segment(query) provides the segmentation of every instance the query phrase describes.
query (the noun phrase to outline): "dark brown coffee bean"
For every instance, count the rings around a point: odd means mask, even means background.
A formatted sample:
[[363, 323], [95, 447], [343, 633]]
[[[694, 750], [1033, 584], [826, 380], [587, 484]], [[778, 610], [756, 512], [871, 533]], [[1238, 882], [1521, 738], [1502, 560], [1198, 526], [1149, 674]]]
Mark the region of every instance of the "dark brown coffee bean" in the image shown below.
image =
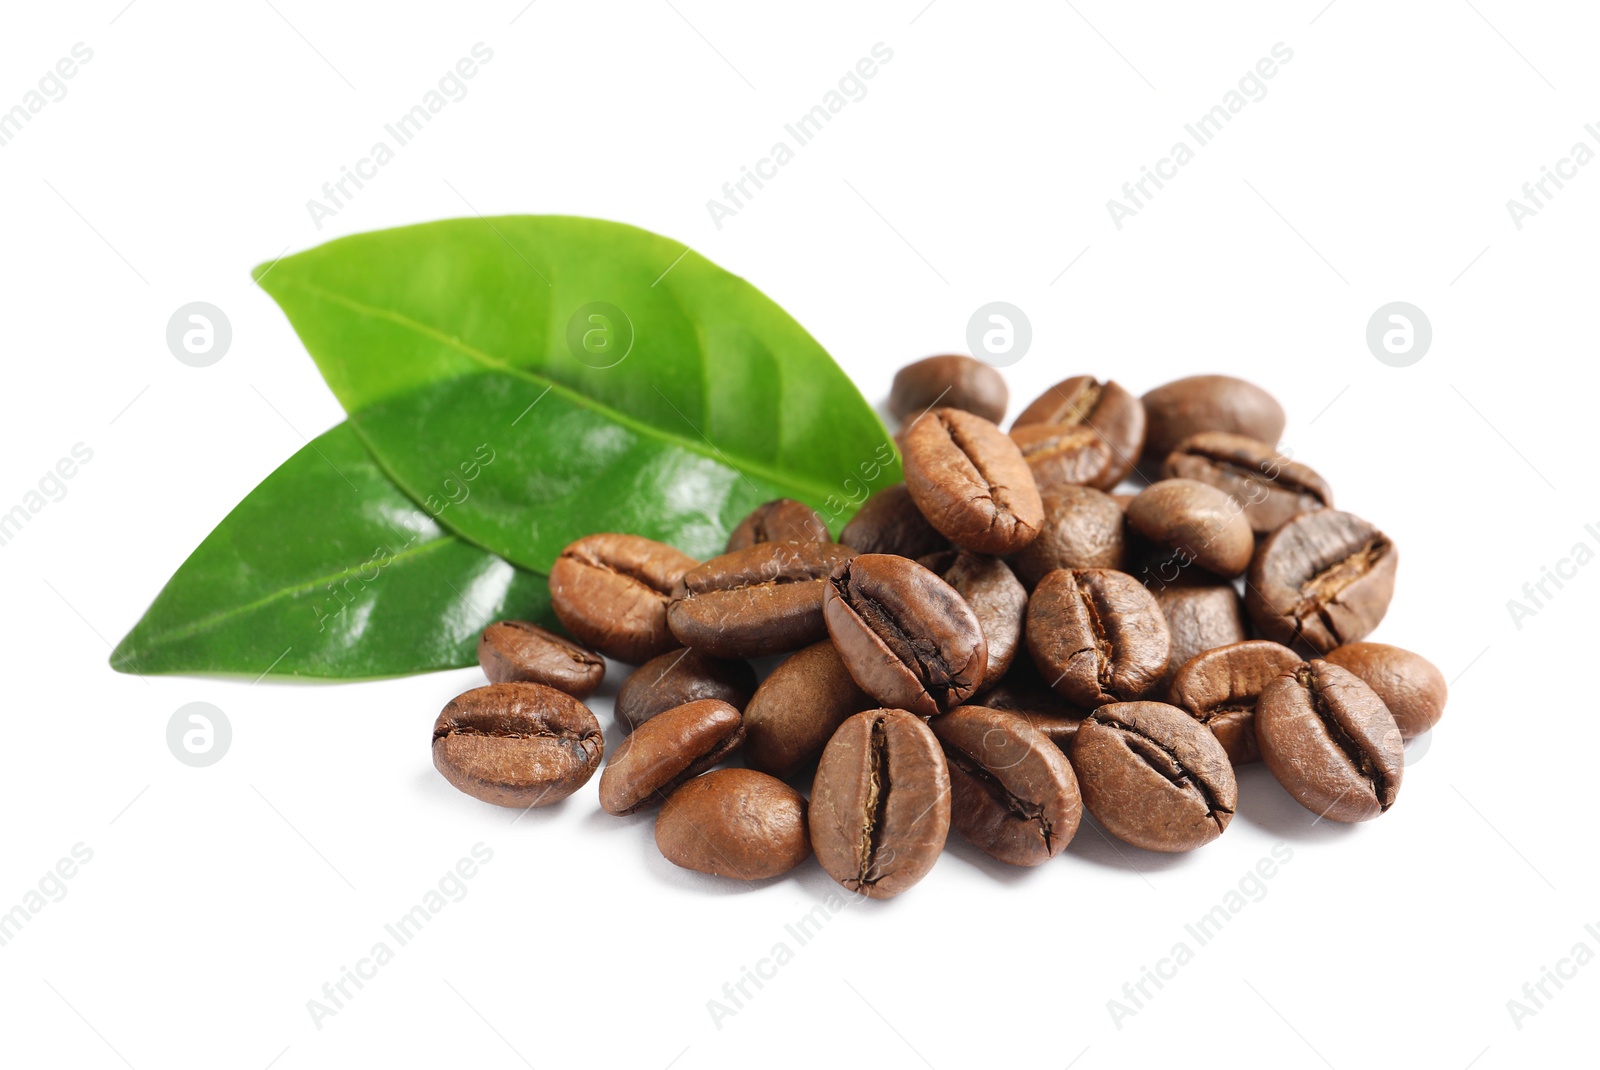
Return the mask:
[[950, 547], [950, 542], [929, 523], [917, 507], [904, 483], [885, 487], [870, 496], [841, 531], [839, 541], [863, 553], [891, 554], [915, 559]]
[[1166, 478], [1182, 478], [1206, 483], [1230, 494], [1242, 507], [1246, 519], [1257, 536], [1271, 533], [1298, 514], [1333, 506], [1332, 490], [1316, 471], [1278, 453], [1275, 447], [1245, 436], [1224, 432], [1203, 432], [1184, 439], [1167, 457], [1162, 470]]
[[1248, 637], [1241, 597], [1230, 584], [1208, 586], [1159, 588], [1152, 591], [1167, 623], [1172, 642], [1164, 683], [1170, 683], [1179, 669], [1193, 657], [1211, 649], [1243, 641]]
[[1130, 844], [1154, 851], [1177, 852], [1192, 850], [1219, 837], [1230, 823], [1237, 804], [1237, 785], [1229, 759], [1212, 733], [1179, 708], [1158, 702], [1135, 702], [1104, 705], [1089, 715], [1075, 738], [1072, 763], [1088, 810], [1108, 831]]
[[921, 417], [901, 434], [906, 485], [918, 507], [929, 523], [958, 547], [980, 553], [1000, 555], [1016, 552], [1033, 540], [1043, 522], [1043, 508], [1036, 485], [1016, 443], [988, 421], [960, 410], [938, 408]]
[[1260, 693], [1269, 682], [1299, 666], [1300, 656], [1284, 646], [1264, 639], [1235, 642], [1195, 655], [1178, 670], [1170, 689], [1172, 701], [1211, 730], [1235, 766], [1257, 761], [1261, 757], [1254, 724]]
[[1404, 649], [1380, 643], [1358, 642], [1340, 646], [1327, 654], [1325, 660], [1351, 672], [1372, 688], [1392, 714], [1404, 738], [1410, 739], [1428, 730], [1440, 721], [1448, 694], [1448, 686], [1440, 670], [1423, 656]]
[[1026, 547], [1008, 559], [1025, 586], [1031, 588], [1050, 571], [1059, 568], [1097, 568], [1120, 569], [1125, 565], [1124, 508], [1112, 497], [1092, 488], [1063, 485], [1046, 488], [1041, 492], [1045, 520], [1038, 536]]
[[684, 704], [653, 717], [630, 735], [613, 752], [602, 773], [599, 788], [600, 806], [611, 814], [624, 815], [661, 803], [681, 784], [715, 766], [741, 745], [745, 735], [739, 709], [718, 699], [703, 699]]
[[434, 723], [432, 749], [434, 765], [454, 787], [480, 800], [507, 807], [527, 808], [557, 803], [587, 782], [599, 766], [604, 746], [599, 723], [587, 706], [559, 690], [533, 682], [495, 683], [470, 690], [449, 702]]
[[1321, 653], [1365, 637], [1383, 619], [1392, 596], [1398, 552], [1384, 533], [1352, 514], [1328, 509], [1299, 515], [1272, 534], [1258, 547], [1249, 571], [1245, 606], [1260, 635], [1290, 646], [1300, 645]]
[[1126, 510], [1128, 526], [1153, 546], [1173, 553], [1204, 570], [1226, 579], [1242, 575], [1249, 565], [1255, 545], [1252, 529], [1245, 519], [1240, 504], [1218, 488], [1189, 479], [1167, 479], [1151, 485], [1137, 495]]
[[745, 661], [717, 659], [686, 648], [660, 655], [634, 670], [621, 685], [614, 704], [617, 721], [624, 732], [631, 732], [660, 712], [700, 699], [719, 699], [742, 710], [756, 689], [757, 681], [754, 669]]
[[1379, 816], [1394, 804], [1402, 779], [1404, 756], [1401, 733], [1389, 710], [1372, 689], [1350, 672], [1318, 658], [1274, 679], [1263, 688], [1256, 711], [1256, 729], [1262, 758], [1275, 777], [1298, 802], [1321, 817], [1341, 822], [1359, 822]]
[[821, 601], [827, 578], [837, 564], [855, 555], [855, 551], [839, 544], [782, 542], [762, 543], [712, 559], [686, 572], [676, 587], [668, 613], [668, 624], [680, 643], [712, 656], [726, 658], [756, 657], [788, 652], [816, 641], [826, 634]]
[[1252, 383], [1226, 375], [1200, 375], [1177, 380], [1150, 391], [1142, 398], [1148, 423], [1142, 458], [1159, 465], [1183, 439], [1200, 432], [1223, 431], [1241, 434], [1275, 446], [1280, 439], [1286, 420], [1282, 407], [1270, 394]]
[[1101, 382], [1089, 375], [1068, 378], [1049, 389], [1026, 408], [1013, 423], [1013, 431], [1033, 424], [1083, 425], [1094, 429], [1104, 441], [1112, 457], [1112, 464], [1095, 486], [1108, 490], [1129, 475], [1140, 456], [1146, 433], [1146, 417], [1143, 403], [1114, 381]]
[[795, 790], [775, 778], [746, 768], [717, 769], [682, 784], [668, 799], [658, 815], [654, 836], [662, 855], [677, 866], [716, 876], [751, 881], [779, 876], [795, 868], [811, 854], [805, 799]]
[[895, 896], [918, 882], [933, 867], [943, 849], [950, 825], [950, 783], [945, 758], [935, 735], [921, 719], [906, 710], [876, 709], [856, 714], [843, 723], [825, 748], [814, 779], [810, 810], [812, 846], [823, 869], [846, 889], [879, 899]]
[[566, 547], [551, 568], [549, 579], [552, 608], [565, 629], [580, 641], [619, 661], [638, 664], [679, 645], [667, 627], [667, 606], [676, 583], [698, 562], [672, 547], [646, 538], [623, 534], [597, 534], [581, 538]]
[[1007, 563], [997, 558], [952, 550], [922, 558], [919, 563], [935, 573], [961, 595], [977, 618], [986, 642], [987, 659], [982, 686], [996, 684], [1009, 670], [1020, 646], [1028, 594]]
[[997, 424], [1003, 418], [1008, 402], [1008, 390], [1002, 375], [994, 368], [971, 357], [962, 355], [931, 356], [901, 368], [894, 377], [888, 404], [890, 414], [900, 422], [917, 416], [934, 406], [965, 410]]
[[502, 621], [491, 624], [480, 636], [477, 652], [479, 663], [490, 682], [532, 682], [554, 687], [578, 699], [584, 699], [598, 688], [605, 674], [605, 660], [596, 652], [531, 623], [522, 621]]
[[1031, 424], [1012, 428], [1010, 436], [1018, 446], [1041, 492], [1058, 485], [1084, 485], [1106, 489], [1118, 482], [1116, 461], [1109, 447], [1097, 431], [1084, 425]]
[[767, 542], [798, 541], [827, 543], [832, 541], [826, 525], [819, 514], [803, 503], [790, 499], [778, 499], [759, 506], [735, 527], [726, 544], [726, 551], [730, 552]]
[[979, 620], [964, 599], [935, 573], [908, 559], [887, 555], [862, 555], [839, 565], [829, 580], [822, 600], [827, 630], [854, 680], [879, 702], [927, 716], [959, 706], [982, 685], [987, 664], [986, 642]]
[[977, 700], [978, 704], [1011, 713], [1022, 718], [1049, 739], [1066, 754], [1070, 755], [1073, 738], [1089, 710], [1068, 703], [1047, 685], [1029, 657], [1017, 659], [1011, 671], [998, 685], [982, 693]]
[[1082, 806], [1077, 780], [1064, 752], [1022, 718], [1005, 711], [979, 706], [962, 706], [929, 722], [945, 753], [951, 785], [951, 824], [973, 845], [1001, 862], [1022, 866], [1039, 865], [1062, 851], [1077, 832]]
[[849, 716], [877, 705], [854, 681], [831, 640], [826, 639], [794, 653], [776, 667], [756, 691], [745, 709], [746, 740], [744, 756], [747, 766], [785, 779], [794, 775], [819, 756], [836, 730]]
[[1025, 630], [1027, 645], [1037, 668], [1056, 691], [1075, 704], [1090, 707], [1140, 698], [1154, 688], [1164, 674], [1170, 651], [1170, 637], [1163, 614], [1151, 593], [1125, 573], [1101, 569], [1060, 570], [1050, 573], [1040, 582], [1029, 602]]

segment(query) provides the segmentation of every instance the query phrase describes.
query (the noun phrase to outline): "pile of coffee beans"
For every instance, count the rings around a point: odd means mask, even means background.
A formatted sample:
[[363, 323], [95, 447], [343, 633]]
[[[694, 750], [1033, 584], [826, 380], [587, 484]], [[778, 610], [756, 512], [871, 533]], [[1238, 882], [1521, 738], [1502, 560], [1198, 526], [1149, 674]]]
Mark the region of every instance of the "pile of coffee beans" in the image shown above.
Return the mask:
[[[1448, 688], [1435, 666], [1409, 650], [1363, 641], [1385, 615], [1393, 590], [1398, 551], [1378, 527], [1334, 507], [1332, 489], [1312, 468], [1279, 452], [1284, 410], [1261, 387], [1223, 375], [1190, 376], [1137, 396], [1116, 383], [1078, 375], [1051, 387], [1002, 432], [1008, 392], [996, 370], [966, 356], [940, 356], [909, 365], [896, 376], [888, 408], [899, 420], [905, 482], [872, 494], [834, 541], [816, 511], [789, 499], [765, 503], [735, 528], [722, 555], [703, 562], [645, 537], [606, 533], [582, 537], [564, 550], [549, 574], [553, 610], [570, 639], [525, 622], [497, 622], [481, 635], [479, 660], [491, 683], [453, 699], [434, 724], [434, 764], [453, 785], [483, 801], [520, 808], [562, 800], [602, 769], [603, 729], [582, 700], [600, 686], [608, 658], [637, 665], [616, 696], [617, 742], [599, 778], [600, 806], [618, 816], [657, 808], [656, 844], [678, 866], [745, 881], [778, 876], [814, 855], [831, 878], [860, 895], [888, 898], [918, 882], [938, 860], [951, 829], [1001, 863], [1038, 866], [1067, 847], [1086, 809], [1109, 834], [1149, 851], [1189, 851], [1223, 835], [1237, 808], [1236, 767], [1260, 760], [1296, 801], [1328, 821], [1363, 822], [1394, 806], [1403, 775], [1403, 742], [1439, 721]], [[749, 659], [783, 657], [760, 678]], [[1132, 476], [1143, 489], [1115, 493]]]

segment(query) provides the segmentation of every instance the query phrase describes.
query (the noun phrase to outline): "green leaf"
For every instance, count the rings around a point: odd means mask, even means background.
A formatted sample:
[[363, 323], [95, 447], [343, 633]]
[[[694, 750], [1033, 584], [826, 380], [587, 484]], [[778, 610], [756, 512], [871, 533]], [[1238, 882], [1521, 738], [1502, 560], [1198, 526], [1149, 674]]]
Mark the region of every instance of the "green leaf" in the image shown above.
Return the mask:
[[880, 421], [847, 377], [806, 330], [752, 286], [671, 240], [626, 225], [571, 217], [505, 217], [452, 220], [344, 238], [256, 269], [256, 278], [283, 308], [366, 444], [399, 485], [453, 531], [518, 564], [543, 573], [568, 541], [596, 531], [623, 531], [661, 539], [699, 557], [719, 552], [729, 530], [753, 507], [775, 497], [793, 497], [818, 508], [836, 530], [870, 490], [900, 480], [898, 456]]
[[112, 655], [112, 668], [131, 673], [208, 672], [354, 678], [415, 672], [473, 664], [478, 633], [490, 622], [508, 617], [550, 622], [546, 581], [451, 535], [393, 485], [349, 426], [343, 423], [309, 443], [258, 485], [191, 554]]

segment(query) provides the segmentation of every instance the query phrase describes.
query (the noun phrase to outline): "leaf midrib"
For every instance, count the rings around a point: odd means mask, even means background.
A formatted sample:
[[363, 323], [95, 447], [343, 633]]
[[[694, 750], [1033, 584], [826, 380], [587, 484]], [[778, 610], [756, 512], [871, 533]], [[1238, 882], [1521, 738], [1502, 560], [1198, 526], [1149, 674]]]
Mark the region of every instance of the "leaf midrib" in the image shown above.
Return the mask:
[[819, 503], [834, 493], [833, 488], [724, 450], [701, 435], [701, 442], [685, 438], [604, 404], [552, 378], [508, 363], [439, 330], [396, 311], [371, 305], [318, 285], [302, 281], [288, 281], [284, 289], [296, 288], [343, 306], [360, 315], [386, 320], [422, 335], [458, 352], [485, 368], [507, 374], [544, 387], [578, 407], [586, 409], [643, 437], [654, 439], [758, 477], [773, 485], [793, 489], [797, 495]]
[[[295, 597], [356, 573], [362, 566], [354, 565], [336, 572], [296, 584], [280, 588], [265, 596], [248, 603], [215, 612], [174, 630], [156, 633], [146, 642], [134, 649], [148, 651], [192, 636], [229, 620], [255, 612], [282, 600]], [[390, 560], [391, 565], [427, 554], [459, 540], [450, 534], [393, 554]], [[121, 664], [128, 664], [127, 658]]]

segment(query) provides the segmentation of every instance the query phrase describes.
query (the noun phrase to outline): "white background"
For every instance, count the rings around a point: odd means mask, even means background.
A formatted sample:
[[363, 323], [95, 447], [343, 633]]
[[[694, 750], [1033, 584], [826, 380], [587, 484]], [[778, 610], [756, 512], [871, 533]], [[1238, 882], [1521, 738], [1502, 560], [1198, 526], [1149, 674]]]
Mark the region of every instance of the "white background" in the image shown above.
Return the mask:
[[[1577, 4], [1304, 2], [1208, 5], [1035, 2], [751, 5], [705, 1], [324, 4], [297, 0], [9, 5], [0, 37], [0, 106], [10, 108], [78, 41], [94, 58], [0, 153], [6, 369], [0, 512], [82, 441], [94, 458], [0, 555], [8, 720], [0, 910], [10, 909], [79, 842], [94, 856], [0, 953], [3, 1061], [95, 1067], [430, 1065], [678, 1068], [842, 1063], [889, 1067], [1214, 1065], [1498, 1067], [1589, 1064], [1600, 966], [1586, 966], [1519, 1028], [1506, 1005], [1581, 942], [1600, 953], [1590, 745], [1596, 567], [1584, 567], [1518, 628], [1506, 606], [1600, 522], [1591, 473], [1600, 166], [1587, 166], [1518, 230], [1505, 205], [1600, 121], [1594, 11]], [[808, 326], [875, 401], [904, 361], [963, 347], [972, 310], [1005, 299], [1032, 318], [1033, 350], [1009, 372], [1014, 411], [1057, 378], [1090, 371], [1141, 391], [1182, 374], [1227, 371], [1265, 384], [1291, 413], [1285, 442], [1400, 546], [1398, 595], [1376, 638], [1421, 650], [1454, 682], [1444, 723], [1417, 745], [1395, 810], [1365, 827], [1316, 826], [1258, 767], [1242, 777], [1240, 814], [1221, 841], [1183, 858], [1112, 848], [1087, 824], [1065, 856], [1032, 872], [1002, 869], [958, 842], [910, 894], [842, 912], [718, 1029], [706, 1009], [833, 887], [815, 865], [752, 889], [674, 869], [654, 851], [651, 820], [600, 814], [593, 782], [564, 805], [520, 819], [455, 792], [430, 768], [429, 727], [444, 701], [481, 680], [476, 670], [345, 686], [117, 675], [105, 657], [187, 553], [263, 475], [342, 415], [281, 313], [248, 279], [251, 265], [332, 236], [472, 212], [586, 213], [671, 234], [753, 281]], [[448, 109], [319, 231], [305, 205], [481, 40], [495, 56]], [[494, 852], [467, 892], [318, 1030], [306, 1006], [480, 840]], [[705, 206], [880, 41], [894, 57], [824, 132], [720, 230]], [[1280, 42], [1294, 59], [1145, 209], [1115, 228], [1105, 205]], [[1293, 853], [1254, 901], [1119, 1028], [1107, 1008], [1281, 842]], [[202, 370], [175, 361], [163, 336], [173, 310], [198, 299], [223, 308], [235, 335], [225, 360]], [[191, 700], [224, 708], [235, 738], [219, 765], [189, 769], [167, 752], [167, 718]], [[1368, 316], [1394, 299], [1422, 307], [1436, 335], [1420, 364], [1391, 369], [1365, 347]], [[617, 672], [595, 707], [608, 727]]]

